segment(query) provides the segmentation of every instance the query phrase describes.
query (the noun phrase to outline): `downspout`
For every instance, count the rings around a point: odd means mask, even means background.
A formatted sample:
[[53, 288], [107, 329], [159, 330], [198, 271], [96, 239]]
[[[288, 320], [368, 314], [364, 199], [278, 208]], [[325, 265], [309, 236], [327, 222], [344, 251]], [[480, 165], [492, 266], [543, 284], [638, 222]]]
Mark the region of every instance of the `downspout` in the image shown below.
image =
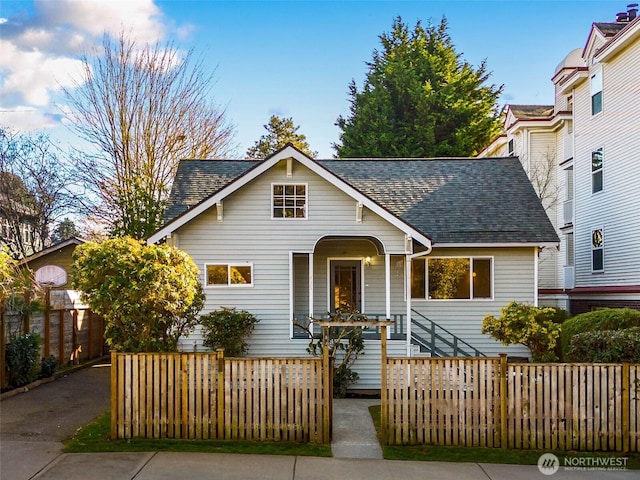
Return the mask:
[[411, 312], [412, 308], [411, 299], [411, 264], [413, 259], [428, 255], [432, 252], [432, 247], [428, 246], [426, 250], [421, 252], [406, 255], [406, 283], [405, 287], [407, 299], [407, 305], [406, 320], [407, 324], [406, 329], [406, 353], [408, 357], [411, 357], [412, 350], [411, 343]]
[[534, 306], [537, 307], [539, 306], [538, 298], [539, 292], [538, 286], [539, 282], [539, 248], [537, 245], [534, 249]]

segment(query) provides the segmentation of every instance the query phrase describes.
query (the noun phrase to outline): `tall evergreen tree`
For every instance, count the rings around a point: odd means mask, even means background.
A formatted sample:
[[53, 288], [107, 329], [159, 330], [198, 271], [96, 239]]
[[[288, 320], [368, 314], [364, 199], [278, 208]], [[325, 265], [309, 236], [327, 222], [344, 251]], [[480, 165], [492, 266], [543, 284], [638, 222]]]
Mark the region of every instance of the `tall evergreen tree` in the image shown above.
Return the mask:
[[263, 126], [267, 131], [267, 135], [263, 135], [247, 151], [246, 158], [263, 158], [275, 152], [289, 143], [293, 144], [297, 148], [309, 156], [313, 157], [317, 156], [317, 152], [312, 152], [305, 135], [297, 133], [300, 127], [294, 125], [292, 118], [281, 118], [275, 115], [271, 115], [269, 123]]
[[358, 90], [353, 80], [349, 86], [350, 112], [348, 118], [339, 117], [336, 124], [342, 130], [339, 143], [333, 145], [338, 157], [408, 157], [473, 156], [499, 132], [500, 124], [497, 101], [503, 86], [485, 85], [490, 76], [484, 60], [476, 70], [457, 53], [449, 35], [445, 18], [436, 26], [429, 24], [425, 29], [419, 21], [411, 32], [398, 16], [390, 33], [384, 33], [380, 36], [382, 51], [374, 50], [372, 62], [367, 62], [368, 70], [362, 90]]

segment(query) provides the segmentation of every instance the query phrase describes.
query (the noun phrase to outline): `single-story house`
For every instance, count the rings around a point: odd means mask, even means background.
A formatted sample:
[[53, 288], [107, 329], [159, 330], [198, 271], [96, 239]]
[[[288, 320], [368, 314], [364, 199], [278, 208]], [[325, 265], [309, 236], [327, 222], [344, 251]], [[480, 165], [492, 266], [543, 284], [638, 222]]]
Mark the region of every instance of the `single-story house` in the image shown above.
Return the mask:
[[[249, 342], [249, 356], [306, 356], [307, 334], [294, 323], [323, 317], [337, 309], [356, 309], [371, 319], [395, 321], [388, 331], [388, 355], [496, 355], [502, 351], [519, 357], [529, 354], [525, 347], [504, 347], [481, 331], [482, 318], [488, 313], [499, 315], [501, 308], [512, 300], [537, 304], [538, 256], [541, 248], [557, 248], [559, 239], [517, 158], [363, 159], [314, 160], [289, 145], [263, 160], [181, 160], [169, 199], [164, 226], [148, 239], [149, 244], [165, 241], [188, 253], [199, 267], [206, 296], [205, 313], [224, 306], [247, 310], [260, 320]], [[380, 388], [380, 340], [373, 337], [366, 342], [365, 353], [354, 367], [361, 377], [356, 388]], [[201, 338], [196, 332], [181, 343], [184, 350], [201, 350]]]

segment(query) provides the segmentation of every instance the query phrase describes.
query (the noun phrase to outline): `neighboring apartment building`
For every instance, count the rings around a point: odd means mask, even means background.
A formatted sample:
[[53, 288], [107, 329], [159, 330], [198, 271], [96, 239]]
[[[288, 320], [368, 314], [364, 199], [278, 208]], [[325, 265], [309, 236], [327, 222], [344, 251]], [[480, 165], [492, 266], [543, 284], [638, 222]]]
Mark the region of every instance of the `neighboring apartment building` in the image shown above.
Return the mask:
[[616, 22], [592, 24], [585, 46], [570, 52], [557, 67], [552, 77], [555, 87], [555, 105], [507, 105], [504, 125], [505, 133], [480, 153], [479, 157], [513, 155], [519, 157], [561, 239], [560, 250], [545, 249], [541, 252], [539, 278], [540, 304], [564, 307], [575, 314], [601, 307], [640, 306], [640, 178], [640, 19], [637, 5], [632, 4], [625, 13], [616, 15]]

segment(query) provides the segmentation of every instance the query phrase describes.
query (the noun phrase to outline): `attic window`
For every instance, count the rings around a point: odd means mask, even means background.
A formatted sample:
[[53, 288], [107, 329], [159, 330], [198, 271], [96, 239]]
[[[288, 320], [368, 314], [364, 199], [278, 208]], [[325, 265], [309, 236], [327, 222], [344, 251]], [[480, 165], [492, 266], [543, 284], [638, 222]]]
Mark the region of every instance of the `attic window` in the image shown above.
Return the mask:
[[272, 218], [297, 219], [303, 219], [307, 218], [307, 184], [272, 184]]
[[508, 142], [508, 156], [514, 156], [514, 140], [512, 139], [511, 138]]

